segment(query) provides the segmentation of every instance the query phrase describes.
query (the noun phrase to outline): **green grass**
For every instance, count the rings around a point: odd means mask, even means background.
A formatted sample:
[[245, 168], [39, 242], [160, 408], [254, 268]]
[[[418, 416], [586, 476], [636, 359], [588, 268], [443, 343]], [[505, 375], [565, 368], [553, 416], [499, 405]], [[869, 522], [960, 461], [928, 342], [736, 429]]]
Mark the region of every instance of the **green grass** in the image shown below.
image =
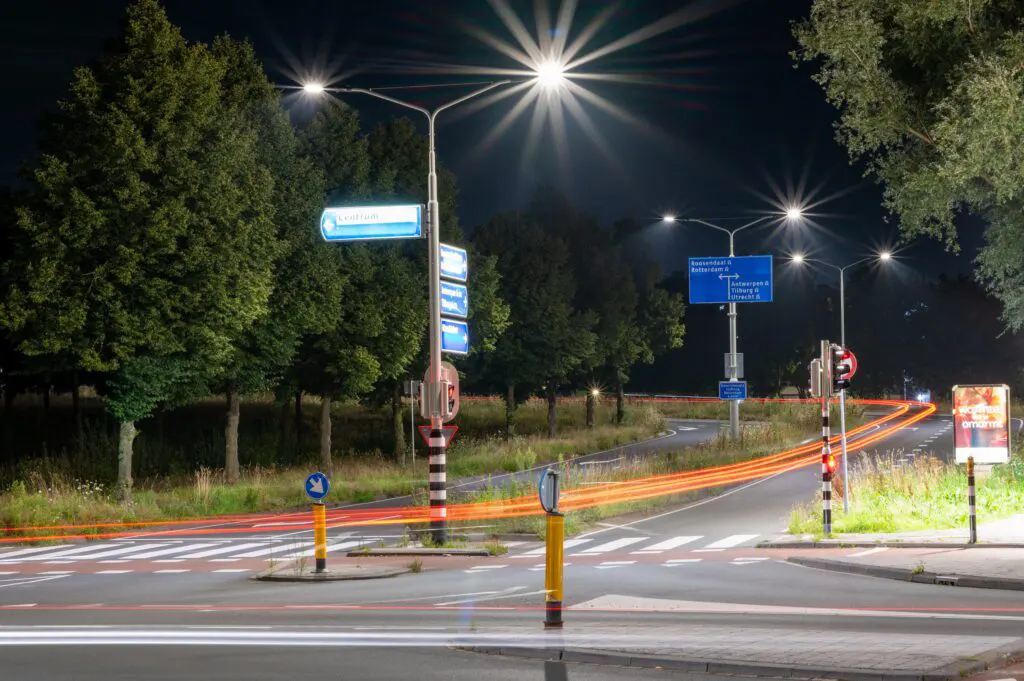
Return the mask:
[[[6, 528], [114, 522], [143, 522], [240, 513], [262, 512], [299, 507], [307, 503], [302, 480], [315, 468], [312, 464], [283, 467], [248, 466], [237, 485], [225, 485], [222, 470], [202, 465], [193, 473], [137, 478], [130, 508], [114, 501], [110, 481], [77, 478], [62, 459], [45, 458], [19, 469], [20, 475], [0, 495], [0, 526]], [[448, 471], [451, 478], [512, 472], [643, 439], [659, 432], [665, 423], [656, 409], [632, 406], [622, 427], [606, 424], [586, 430], [580, 403], [561, 406], [562, 436], [551, 440], [538, 434], [515, 438], [507, 442], [500, 436], [473, 437], [496, 412], [465, 405], [463, 415], [475, 420], [464, 437], [461, 432], [448, 451]], [[403, 466], [378, 451], [336, 457], [330, 502], [358, 502], [403, 495], [425, 496], [427, 473], [425, 451], [421, 448], [415, 464]], [[529, 403], [520, 409], [529, 428], [541, 423], [538, 413], [543, 412], [543, 428], [546, 433], [546, 410]], [[104, 528], [83, 528], [75, 533], [102, 533]]]
[[[851, 462], [851, 477], [853, 492], [850, 498], [850, 514], [843, 514], [841, 502], [833, 500], [833, 533], [885, 533], [940, 529], [966, 528], [968, 523], [967, 488], [966, 472], [962, 466], [946, 463], [931, 457], [919, 457], [901, 467], [896, 465], [896, 455], [891, 454], [885, 457], [870, 458], [865, 456]], [[994, 467], [990, 476], [976, 479], [976, 498], [978, 522], [992, 521], [1018, 513], [1024, 508], [1024, 448], [1016, 446], [1009, 464]], [[788, 530], [794, 534], [816, 534], [821, 532], [820, 502], [816, 499], [793, 509]]]
[[[745, 421], [782, 422], [798, 425], [812, 430], [820, 426], [820, 407], [815, 403], [743, 401], [740, 406], [740, 418]], [[665, 400], [652, 403], [667, 418], [728, 420], [728, 404], [719, 401], [699, 402], [686, 402], [679, 400]], [[865, 408], [859, 405], [848, 404], [846, 410], [848, 429], [862, 421]], [[835, 424], [839, 422], [838, 404], [832, 404], [831, 417]]]

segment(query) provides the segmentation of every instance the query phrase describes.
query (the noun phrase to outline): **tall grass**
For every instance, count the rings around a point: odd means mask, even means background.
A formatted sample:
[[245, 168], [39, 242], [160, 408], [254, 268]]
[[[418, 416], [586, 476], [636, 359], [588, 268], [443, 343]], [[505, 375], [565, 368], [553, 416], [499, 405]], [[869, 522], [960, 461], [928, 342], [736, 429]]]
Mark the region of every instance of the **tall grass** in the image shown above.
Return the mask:
[[[812, 429], [820, 425], [820, 407], [815, 403], [775, 401], [769, 402], [745, 401], [740, 404], [740, 418], [747, 421], [780, 422], [795, 424]], [[666, 418], [695, 419], [713, 419], [724, 420], [728, 419], [728, 403], [717, 401], [688, 402], [680, 400], [665, 399], [653, 403]], [[846, 412], [848, 427], [861, 423], [865, 409], [861, 405], [847, 404]], [[832, 404], [830, 416], [838, 424], [839, 413], [837, 404]]]
[[[864, 455], [851, 462], [851, 480], [850, 513], [844, 515], [841, 504], [833, 503], [833, 533], [899, 532], [938, 529], [966, 528], [968, 520], [967, 483], [965, 468], [928, 456], [919, 456], [900, 465], [898, 452], [890, 452], [883, 456], [871, 457]], [[1016, 447], [1009, 464], [994, 467], [990, 475], [976, 478], [976, 503], [979, 522], [1007, 517], [1024, 509], [1024, 449]], [[794, 508], [788, 529], [795, 534], [815, 534], [821, 531], [820, 502], [811, 502]]]

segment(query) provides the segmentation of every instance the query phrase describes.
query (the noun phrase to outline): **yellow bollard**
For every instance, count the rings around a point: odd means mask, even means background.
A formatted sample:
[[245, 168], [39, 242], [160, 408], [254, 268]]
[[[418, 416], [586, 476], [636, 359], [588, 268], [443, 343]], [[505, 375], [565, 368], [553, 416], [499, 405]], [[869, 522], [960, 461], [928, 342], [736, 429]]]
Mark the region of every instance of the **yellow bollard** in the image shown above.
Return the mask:
[[313, 506], [314, 532], [314, 538], [315, 572], [320, 573], [326, 572], [326, 561], [327, 555], [326, 548], [327, 544], [326, 531], [326, 508], [324, 504], [316, 502]]
[[545, 628], [562, 628], [563, 579], [564, 567], [563, 563], [564, 547], [564, 517], [560, 512], [547, 513], [546, 536], [546, 563], [545, 580], [546, 600]]

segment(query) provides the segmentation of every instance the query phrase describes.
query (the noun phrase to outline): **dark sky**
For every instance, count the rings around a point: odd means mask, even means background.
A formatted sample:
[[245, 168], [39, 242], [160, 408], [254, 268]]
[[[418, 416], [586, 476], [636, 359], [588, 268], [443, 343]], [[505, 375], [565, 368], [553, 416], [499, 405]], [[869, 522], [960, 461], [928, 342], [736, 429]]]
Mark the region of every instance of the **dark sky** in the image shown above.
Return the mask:
[[[529, 111], [487, 148], [480, 144], [518, 101], [510, 97], [471, 115], [439, 118], [438, 138], [441, 157], [458, 174], [461, 190], [460, 219], [470, 228], [496, 212], [524, 206], [538, 182], [552, 182], [606, 223], [625, 216], [651, 222], [649, 237], [669, 269], [683, 266], [686, 256], [722, 254], [725, 240], [714, 232], [654, 224], [661, 211], [715, 218], [751, 216], [770, 208], [771, 185], [819, 188], [816, 197], [841, 196], [816, 209], [818, 228], [787, 235], [763, 229], [738, 241], [737, 253], [810, 250], [841, 263], [862, 256], [874, 246], [895, 243], [896, 226], [884, 222], [879, 189], [850, 164], [833, 137], [834, 113], [805, 66], [795, 70], [788, 54], [794, 46], [788, 23], [806, 14], [811, 0], [698, 0], [692, 7], [709, 9], [708, 16], [592, 62], [580, 71], [623, 75], [622, 82], [581, 81], [588, 89], [619, 106], [635, 120], [629, 123], [586, 102], [581, 105], [613, 158], [609, 159], [585, 133], [586, 125], [567, 116], [567, 167], [558, 165], [558, 137], [546, 128], [533, 155], [526, 157]], [[222, 32], [251, 39], [275, 82], [293, 84], [298, 69], [346, 76], [346, 83], [367, 88], [420, 82], [481, 81], [489, 75], [408, 75], [382, 65], [388, 59], [421, 66], [442, 63], [516, 68], [516, 64], [471, 36], [464, 24], [482, 28], [507, 41], [515, 42], [486, 0], [286, 0], [166, 0], [168, 14], [190, 40], [208, 41]], [[14, 0], [0, 3], [0, 66], [7, 75], [0, 116], [5, 141], [0, 150], [0, 183], [15, 184], [18, 166], [33, 153], [36, 118], [65, 93], [73, 68], [97, 55], [104, 39], [117, 34], [126, 4], [125, 0]], [[625, 0], [582, 54], [673, 13], [687, 4], [676, 0]], [[947, 256], [933, 243], [908, 247], [903, 266], [931, 274], [969, 270], [971, 255]], [[580, 0], [570, 39], [608, 4], [607, 0]], [[392, 107], [352, 97], [368, 123], [400, 112]], [[534, 33], [533, 1], [510, 3]], [[294, 99], [297, 117], [311, 104]], [[462, 93], [457, 89], [438, 95], [444, 98]], [[968, 253], [977, 245], [967, 239]]]

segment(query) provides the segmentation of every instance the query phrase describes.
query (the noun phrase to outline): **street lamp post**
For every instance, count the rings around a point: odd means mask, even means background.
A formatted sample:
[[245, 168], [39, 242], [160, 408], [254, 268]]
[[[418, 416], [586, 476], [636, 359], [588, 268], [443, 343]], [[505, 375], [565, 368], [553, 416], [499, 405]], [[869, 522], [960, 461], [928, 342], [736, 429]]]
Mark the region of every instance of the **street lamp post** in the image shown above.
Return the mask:
[[[735, 257], [734, 243], [736, 234], [746, 229], [757, 225], [769, 220], [778, 219], [778, 215], [766, 215], [734, 229], [728, 229], [702, 219], [692, 218], [677, 218], [673, 216], [664, 216], [663, 221], [672, 223], [679, 222], [689, 222], [703, 225], [728, 234], [729, 238], [729, 257]], [[728, 302], [728, 309], [730, 344], [729, 349], [728, 381], [733, 382], [738, 381], [738, 343], [737, 320], [738, 312], [735, 302]], [[730, 438], [739, 439], [739, 400], [729, 400], [729, 422]], [[790, 208], [784, 216], [788, 219], [797, 219], [802, 215], [799, 208]]]
[[[845, 274], [846, 270], [869, 262], [888, 261], [892, 256], [887, 250], [875, 256], [866, 257], [844, 266], [839, 266], [829, 262], [813, 258], [807, 258], [799, 254], [793, 256], [793, 262], [800, 264], [807, 262], [818, 264], [835, 269], [839, 275], [840, 309], [840, 345], [844, 348], [846, 347], [845, 334]], [[845, 389], [841, 389], [839, 394], [841, 443], [844, 491], [843, 500], [844, 513], [849, 513], [849, 488], [845, 415]]]
[[302, 87], [309, 94], [319, 94], [325, 92], [365, 94], [416, 111], [426, 116], [428, 123], [429, 168], [428, 177], [428, 267], [430, 312], [429, 321], [429, 381], [424, 392], [429, 406], [431, 425], [429, 456], [429, 490], [431, 527], [435, 542], [440, 545], [447, 542], [446, 474], [446, 442], [443, 436], [441, 406], [444, 396], [440, 395], [442, 375], [442, 341], [440, 307], [440, 222], [436, 167], [435, 122], [438, 114], [512, 81], [503, 80], [494, 82], [431, 110], [370, 89], [358, 88], [327, 88], [314, 82]]

